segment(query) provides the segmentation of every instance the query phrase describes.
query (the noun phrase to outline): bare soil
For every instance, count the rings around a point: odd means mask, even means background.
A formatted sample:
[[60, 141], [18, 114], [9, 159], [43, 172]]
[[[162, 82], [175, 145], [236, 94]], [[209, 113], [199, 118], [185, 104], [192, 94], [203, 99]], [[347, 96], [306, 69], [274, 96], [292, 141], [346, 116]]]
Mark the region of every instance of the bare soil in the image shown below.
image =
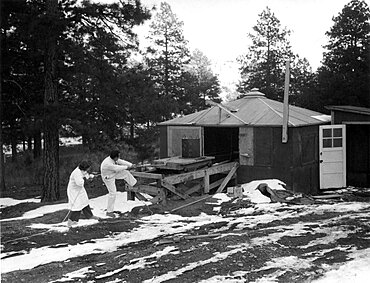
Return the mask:
[[[278, 282], [310, 282], [325, 274], [325, 266], [334, 266], [342, 264], [349, 260], [348, 253], [355, 248], [360, 250], [370, 247], [370, 210], [366, 216], [356, 217], [357, 211], [343, 213], [336, 212], [299, 216], [297, 213], [306, 209], [305, 205], [286, 206], [280, 209], [292, 213], [291, 217], [259, 224], [251, 228], [247, 226], [243, 228], [228, 225], [231, 219], [238, 217], [245, 217], [245, 222], [250, 217], [261, 212], [246, 216], [240, 214], [236, 216], [231, 213], [235, 210], [254, 206], [247, 200], [223, 203], [219, 211], [214, 210], [216, 203], [209, 199], [173, 213], [185, 216], [198, 215], [203, 212], [209, 214], [217, 214], [223, 217], [224, 221], [203, 225], [183, 235], [175, 235], [136, 242], [121, 246], [117, 251], [81, 256], [65, 261], [49, 263], [29, 270], [18, 271], [2, 274], [2, 282], [49, 282], [60, 279], [67, 273], [89, 266], [91, 271], [86, 278], [74, 279], [69, 282], [142, 282], [172, 271], [185, 269], [177, 276], [164, 282], [198, 282], [219, 275], [228, 277], [236, 282], [253, 282], [277, 272], [279, 267], [265, 269], [266, 263], [274, 260], [274, 258], [295, 257], [304, 259], [313, 254], [318, 257], [312, 265], [295, 269], [284, 269], [283, 262], [280, 267], [282, 271], [277, 277]], [[27, 227], [32, 223], [60, 223], [68, 211], [59, 211], [33, 219], [5, 222], [1, 223], [1, 240], [4, 247], [2, 252], [14, 252], [13, 256], [35, 248], [54, 247], [57, 254], [58, 248], [81, 243], [94, 242], [98, 239], [111, 236], [123, 232], [129, 232], [140, 225], [142, 217], [171, 210], [184, 204], [184, 202], [171, 200], [166, 206], [156, 205], [140, 207], [113, 220], [103, 220], [94, 225], [72, 229], [67, 233], [47, 232]], [[254, 240], [290, 230], [297, 223], [303, 223], [306, 231], [296, 236], [281, 236], [277, 242], [268, 242], [264, 244], [252, 244]], [[346, 236], [325, 244], [315, 244], [305, 247], [309, 242], [328, 236], [325, 232], [320, 233], [316, 228], [322, 225], [325, 229], [344, 229], [348, 232]], [[1, 212], [1, 219], [21, 216], [25, 212], [36, 208], [44, 204], [30, 203], [3, 208]], [[3, 195], [19, 199], [40, 196], [40, 188], [15, 188]], [[90, 184], [88, 189], [90, 198], [107, 193], [97, 181]], [[158, 258], [151, 257], [152, 254], [174, 245], [177, 253], [169, 253]], [[138, 258], [144, 258], [145, 268], [122, 269], [123, 266], [133, 266], [138, 262]], [[336, 201], [364, 201], [369, 202], [370, 198], [365, 196], [354, 199], [342, 199]], [[212, 260], [216, 254], [220, 255], [230, 253], [218, 261]], [[111, 275], [100, 279], [99, 275], [123, 269]], [[242, 251], [230, 252], [235, 247], [243, 247]], [[186, 269], [193, 263], [197, 263], [196, 267]], [[221, 238], [212, 236], [221, 234]], [[330, 224], [321, 225], [325, 221]]]

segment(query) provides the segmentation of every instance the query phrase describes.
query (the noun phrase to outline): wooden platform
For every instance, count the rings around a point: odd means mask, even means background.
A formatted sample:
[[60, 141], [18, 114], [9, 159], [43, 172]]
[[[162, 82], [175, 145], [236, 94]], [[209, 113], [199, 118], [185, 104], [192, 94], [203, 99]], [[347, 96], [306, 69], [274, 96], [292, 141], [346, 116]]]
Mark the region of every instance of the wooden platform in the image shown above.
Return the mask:
[[185, 158], [177, 156], [178, 157], [172, 157], [168, 158], [160, 159], [153, 161], [152, 166], [158, 169], [172, 170], [179, 171], [190, 171], [207, 166], [211, 166], [212, 162], [215, 158], [216, 157], [204, 156], [193, 158]]
[[[208, 166], [189, 172], [176, 172], [176, 169], [173, 174], [164, 174], [153, 172], [130, 172], [138, 179], [138, 183], [133, 187], [126, 189], [130, 192], [132, 192], [132, 197], [136, 196], [139, 200], [144, 200], [146, 199], [142, 194], [147, 194], [152, 196], [153, 198], [148, 201], [155, 203], [162, 202], [166, 202], [167, 198], [174, 196], [178, 198], [186, 199], [190, 197], [190, 195], [195, 193], [200, 194], [207, 194], [212, 190], [216, 189], [217, 193], [222, 192], [225, 188], [229, 181], [236, 177], [235, 173], [240, 164], [236, 162], [227, 162], [229, 163], [217, 164], [208, 167]], [[222, 176], [211, 183], [210, 177], [217, 174]], [[203, 160], [208, 162], [213, 159], [207, 159]]]

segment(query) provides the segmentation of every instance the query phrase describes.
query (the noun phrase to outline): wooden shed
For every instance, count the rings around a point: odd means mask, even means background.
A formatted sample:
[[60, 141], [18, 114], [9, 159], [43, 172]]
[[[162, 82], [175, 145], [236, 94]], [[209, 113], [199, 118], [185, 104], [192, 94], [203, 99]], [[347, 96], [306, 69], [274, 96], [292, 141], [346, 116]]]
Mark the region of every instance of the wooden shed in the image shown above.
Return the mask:
[[[354, 106], [346, 106], [326, 106], [331, 112], [331, 125], [323, 127], [322, 131], [326, 130], [327, 134], [321, 133], [323, 141], [320, 145], [320, 157], [322, 152], [329, 151], [333, 157], [328, 159], [334, 159], [337, 165], [342, 164], [343, 171], [333, 167], [333, 161], [327, 165], [327, 159], [323, 158], [320, 164], [322, 174], [320, 175], [321, 187], [343, 187], [347, 186], [370, 187], [370, 108]], [[329, 143], [325, 144], [325, 141], [330, 141], [332, 135], [334, 140], [339, 138], [334, 136], [336, 130], [342, 132], [343, 143]], [[333, 171], [336, 169], [336, 175], [340, 175], [339, 177], [334, 175], [334, 178], [326, 175], [327, 172]], [[341, 183], [337, 182], [341, 179]], [[333, 130], [331, 135], [331, 129]]]
[[237, 172], [237, 183], [244, 183], [254, 180], [261, 179], [276, 178], [286, 183], [288, 188], [297, 192], [316, 193], [319, 188], [319, 125], [330, 123], [330, 116], [299, 107], [289, 105], [288, 134], [288, 142], [282, 143], [283, 103], [266, 98], [264, 94], [258, 91], [254, 90], [243, 97], [225, 104], [215, 105], [205, 110], [160, 123], [160, 150], [161, 158], [177, 156], [185, 157], [189, 155], [189, 151], [200, 156], [215, 156], [214, 162], [233, 161], [237, 160], [240, 165]]

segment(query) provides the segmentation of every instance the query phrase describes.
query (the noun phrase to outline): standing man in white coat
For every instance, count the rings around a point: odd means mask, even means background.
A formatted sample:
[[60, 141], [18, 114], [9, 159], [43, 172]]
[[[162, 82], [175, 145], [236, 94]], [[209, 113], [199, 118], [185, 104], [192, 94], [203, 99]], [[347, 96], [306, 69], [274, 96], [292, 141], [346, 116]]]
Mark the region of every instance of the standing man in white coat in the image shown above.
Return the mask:
[[110, 217], [115, 217], [114, 212], [113, 214], [117, 191], [115, 180], [118, 179], [124, 179], [129, 186], [134, 186], [137, 181], [134, 177], [128, 170], [133, 167], [133, 164], [120, 158], [120, 152], [117, 150], [113, 150], [108, 157], [107, 156], [101, 164], [101, 175], [104, 182], [108, 190], [108, 196], [107, 211], [106, 215]]
[[74, 226], [78, 223], [81, 213], [82, 212], [87, 219], [99, 219], [98, 217], [94, 216], [89, 205], [89, 201], [87, 193], [84, 187], [84, 178], [87, 179], [95, 177], [87, 172], [90, 167], [89, 162], [85, 161], [81, 161], [78, 167], [71, 173], [67, 189], [68, 200], [70, 209], [69, 213], [68, 222], [68, 228]]

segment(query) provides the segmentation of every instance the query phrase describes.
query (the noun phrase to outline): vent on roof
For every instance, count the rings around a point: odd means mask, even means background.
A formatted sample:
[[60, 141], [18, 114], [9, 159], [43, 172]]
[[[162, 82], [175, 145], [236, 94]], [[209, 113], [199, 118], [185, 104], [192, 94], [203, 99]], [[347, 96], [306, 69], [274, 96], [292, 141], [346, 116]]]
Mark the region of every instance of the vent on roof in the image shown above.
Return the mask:
[[243, 96], [247, 98], [251, 97], [255, 97], [257, 96], [259, 97], [263, 96], [264, 98], [265, 94], [261, 92], [260, 92], [258, 88], [254, 88], [249, 92], [245, 94], [247, 95]]

